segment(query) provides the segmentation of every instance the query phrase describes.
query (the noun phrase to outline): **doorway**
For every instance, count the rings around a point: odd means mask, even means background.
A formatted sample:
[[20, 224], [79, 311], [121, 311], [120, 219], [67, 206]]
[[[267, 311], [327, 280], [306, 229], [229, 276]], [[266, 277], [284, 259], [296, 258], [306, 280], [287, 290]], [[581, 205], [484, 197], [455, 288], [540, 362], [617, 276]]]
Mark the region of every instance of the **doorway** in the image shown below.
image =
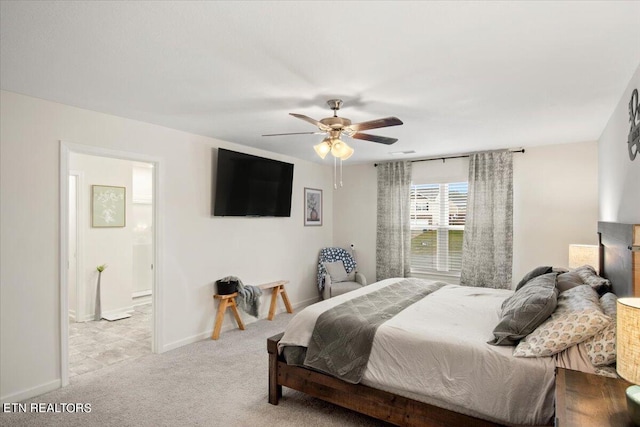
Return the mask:
[[[61, 369], [63, 386], [69, 384], [69, 378], [158, 351], [160, 335], [158, 253], [158, 180], [159, 160], [143, 156], [71, 144], [61, 143]], [[109, 187], [122, 194], [122, 209], [124, 216], [122, 223], [104, 225], [96, 220], [96, 188]], [[106, 264], [99, 274], [98, 267]]]

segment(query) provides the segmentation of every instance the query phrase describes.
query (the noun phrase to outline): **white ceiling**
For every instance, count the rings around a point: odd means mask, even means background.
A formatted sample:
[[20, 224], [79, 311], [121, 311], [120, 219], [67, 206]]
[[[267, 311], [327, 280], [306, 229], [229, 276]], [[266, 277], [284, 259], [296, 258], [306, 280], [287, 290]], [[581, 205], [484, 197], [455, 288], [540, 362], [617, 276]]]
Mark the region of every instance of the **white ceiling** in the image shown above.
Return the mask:
[[2, 89], [226, 140], [319, 162], [311, 146], [323, 139], [321, 135], [262, 137], [265, 133], [314, 131], [313, 125], [287, 115], [291, 111], [318, 119], [332, 115], [325, 103], [330, 98], [342, 98], [345, 103], [340, 115], [357, 122], [397, 115], [405, 125], [368, 132], [400, 139], [392, 147], [359, 140], [349, 140], [356, 151], [349, 163], [388, 159], [390, 151], [415, 150], [414, 158], [490, 149], [597, 140], [640, 61], [640, 2], [163, 2], [2, 2], [0, 12], [0, 77]]

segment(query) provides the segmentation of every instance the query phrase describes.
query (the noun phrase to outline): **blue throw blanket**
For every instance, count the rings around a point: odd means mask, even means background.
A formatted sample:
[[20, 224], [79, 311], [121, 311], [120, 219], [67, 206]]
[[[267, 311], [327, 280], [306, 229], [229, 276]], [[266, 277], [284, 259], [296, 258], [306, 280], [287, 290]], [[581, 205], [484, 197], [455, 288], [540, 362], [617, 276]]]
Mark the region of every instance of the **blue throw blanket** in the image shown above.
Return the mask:
[[237, 305], [245, 312], [255, 317], [259, 317], [260, 297], [262, 295], [262, 291], [259, 287], [248, 285], [244, 285], [242, 281], [236, 276], [228, 276], [219, 280], [225, 282], [237, 281], [238, 285], [238, 300]]

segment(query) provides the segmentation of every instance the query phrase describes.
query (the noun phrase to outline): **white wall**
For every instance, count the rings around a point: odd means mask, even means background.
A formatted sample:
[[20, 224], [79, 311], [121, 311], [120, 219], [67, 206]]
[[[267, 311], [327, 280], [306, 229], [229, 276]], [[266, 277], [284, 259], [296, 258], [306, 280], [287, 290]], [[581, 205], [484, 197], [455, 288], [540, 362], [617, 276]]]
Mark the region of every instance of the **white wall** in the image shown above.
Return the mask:
[[377, 210], [377, 179], [375, 166], [368, 164], [363, 165], [343, 166], [343, 186], [335, 190], [328, 190], [333, 192], [334, 202], [333, 214], [334, 222], [334, 245], [348, 249], [350, 244], [355, 244], [358, 271], [364, 274], [368, 282], [372, 283], [376, 281], [376, 232]]
[[[566, 266], [568, 262], [568, 246], [572, 243], [597, 244], [597, 143], [587, 142], [527, 148], [525, 154], [514, 154], [514, 252], [513, 279], [516, 284], [528, 270], [541, 265]], [[375, 278], [376, 226], [376, 170], [373, 164], [344, 167], [344, 187], [335, 192], [334, 218], [335, 224], [335, 241], [337, 245], [356, 244], [358, 249], [359, 269], [367, 274], [370, 282]], [[445, 162], [437, 161], [413, 163], [414, 182], [438, 182], [466, 180], [468, 159], [452, 159]]]
[[636, 88], [640, 92], [640, 65], [632, 77], [607, 125], [598, 141], [598, 158], [600, 174], [599, 179], [599, 217], [601, 221], [618, 222], [635, 224], [640, 222], [640, 155], [636, 156], [635, 160], [631, 161], [629, 156], [627, 143], [630, 127], [629, 105], [632, 92]]
[[[316, 301], [315, 271], [318, 249], [333, 244], [333, 221], [331, 215], [325, 215], [322, 227], [303, 227], [303, 187], [323, 188], [325, 212], [333, 212], [332, 168], [201, 136], [2, 91], [0, 97], [0, 185], [0, 232], [2, 236], [0, 258], [0, 329], [0, 398], [4, 401], [26, 398], [58, 386], [60, 382], [59, 219], [59, 140], [152, 156], [160, 160], [161, 221], [158, 225], [162, 240], [161, 264], [163, 305], [159, 308], [164, 326], [161, 338], [165, 350], [207, 337], [213, 328], [215, 308], [213, 301], [214, 281], [228, 274], [239, 275], [247, 285], [282, 279], [290, 280], [287, 291], [294, 305]], [[291, 218], [211, 218], [211, 202], [212, 152], [215, 147], [223, 147], [295, 163]], [[263, 297], [262, 315], [267, 314], [269, 294]]]
[[513, 279], [515, 284], [531, 269], [541, 265], [568, 266], [568, 244], [597, 244], [597, 142], [585, 142], [526, 148], [525, 154], [514, 154], [514, 222]]
[[[94, 319], [97, 282], [97, 266], [107, 264], [107, 268], [101, 275], [101, 309], [103, 314], [127, 311], [132, 309], [133, 270], [132, 223], [132, 162], [123, 160], [72, 153], [69, 160], [69, 165], [72, 170], [83, 172], [84, 180], [83, 187], [77, 190], [83, 192], [83, 202], [78, 211], [84, 217], [82, 233], [83, 240], [81, 244], [84, 270], [78, 276], [78, 286], [82, 286], [83, 301], [80, 301], [83, 317], [77, 320], [82, 321]], [[92, 185], [100, 185], [125, 187], [126, 225], [121, 228], [92, 228], [91, 221]]]

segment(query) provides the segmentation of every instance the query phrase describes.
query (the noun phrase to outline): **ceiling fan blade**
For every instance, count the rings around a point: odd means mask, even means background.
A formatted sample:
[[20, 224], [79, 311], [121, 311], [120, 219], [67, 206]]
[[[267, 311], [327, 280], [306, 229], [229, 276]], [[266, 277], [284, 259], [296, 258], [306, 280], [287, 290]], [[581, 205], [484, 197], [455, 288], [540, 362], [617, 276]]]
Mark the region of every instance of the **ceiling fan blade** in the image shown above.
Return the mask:
[[404, 123], [396, 117], [388, 117], [384, 118], [355, 124], [353, 124], [347, 127], [355, 132], [359, 131], [392, 126], [402, 125]]
[[293, 135], [306, 135], [321, 134], [325, 134], [325, 132], [296, 132], [294, 133], [288, 133], [268, 134], [264, 134], [261, 136], [274, 136]]
[[396, 138], [391, 138], [380, 136], [362, 133], [356, 133], [352, 135], [351, 134], [351, 138], [365, 140], [384, 144], [389, 145], [393, 144], [399, 140]]
[[328, 126], [316, 120], [304, 115], [293, 113], [288, 113], [291, 115], [297, 118], [301, 119], [317, 126], [320, 130], [327, 131], [331, 130], [332, 129]]

